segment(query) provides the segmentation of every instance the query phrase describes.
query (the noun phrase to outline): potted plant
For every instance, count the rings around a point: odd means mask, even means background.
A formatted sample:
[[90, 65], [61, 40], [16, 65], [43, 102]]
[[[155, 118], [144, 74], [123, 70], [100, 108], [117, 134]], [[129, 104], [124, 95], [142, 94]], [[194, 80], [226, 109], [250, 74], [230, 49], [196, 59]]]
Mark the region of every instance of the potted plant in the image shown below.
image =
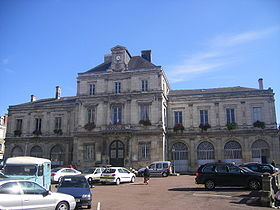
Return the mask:
[[37, 136], [42, 135], [42, 134], [41, 130], [35, 130], [34, 129], [33, 134]]
[[96, 126], [94, 122], [90, 122], [88, 123], [83, 127], [87, 130], [91, 130], [95, 128]]
[[231, 130], [236, 129], [237, 125], [237, 123], [233, 122], [231, 123], [227, 123], [226, 126], [228, 130]]
[[184, 129], [184, 126], [181, 124], [175, 124], [175, 126], [173, 128], [174, 132], [176, 132], [180, 130], [182, 133]]
[[203, 124], [202, 122], [199, 126], [199, 128], [203, 131], [207, 131], [208, 128], [211, 128], [211, 125], [207, 123]]
[[258, 120], [252, 124], [254, 125], [252, 126], [264, 129], [265, 127], [265, 122], [263, 122]]
[[63, 134], [62, 129], [54, 129], [54, 131], [53, 132], [58, 135], [62, 135]]
[[141, 120], [140, 119], [139, 124], [141, 124], [145, 126], [150, 126], [151, 124], [150, 120]]
[[22, 133], [22, 131], [20, 130], [14, 130], [14, 136], [16, 136], [20, 137]]

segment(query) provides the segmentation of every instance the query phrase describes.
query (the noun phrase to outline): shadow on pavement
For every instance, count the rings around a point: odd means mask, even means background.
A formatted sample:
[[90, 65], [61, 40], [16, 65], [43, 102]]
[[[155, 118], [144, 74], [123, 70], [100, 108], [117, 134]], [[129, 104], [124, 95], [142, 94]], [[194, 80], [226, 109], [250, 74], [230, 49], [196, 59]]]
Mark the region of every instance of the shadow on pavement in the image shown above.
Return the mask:
[[199, 191], [200, 192], [242, 192], [246, 191], [250, 192], [249, 191], [248, 189], [240, 188], [234, 188], [226, 187], [220, 188], [216, 188], [213, 190], [208, 190], [204, 188], [200, 188], [196, 187], [198, 188], [172, 188], [167, 190], [172, 191], [180, 191], [195, 192]]
[[230, 203], [237, 204], [241, 204], [245, 205], [243, 204], [250, 206], [256, 206], [261, 207], [260, 199], [261, 193], [258, 191], [253, 191], [251, 192], [247, 195], [234, 196], [237, 198], [241, 198], [241, 200], [237, 202], [238, 201], [233, 201]]

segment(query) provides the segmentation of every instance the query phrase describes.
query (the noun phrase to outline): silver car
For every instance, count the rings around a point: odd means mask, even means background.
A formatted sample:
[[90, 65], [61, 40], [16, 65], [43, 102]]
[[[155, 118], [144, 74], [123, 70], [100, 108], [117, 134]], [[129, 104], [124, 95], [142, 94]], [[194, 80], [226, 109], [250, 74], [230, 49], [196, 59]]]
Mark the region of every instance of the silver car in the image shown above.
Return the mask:
[[0, 179], [0, 210], [11, 209], [35, 209], [39, 210], [41, 209], [48, 210], [46, 209], [52, 210], [56, 209], [57, 210], [72, 210], [75, 208], [76, 204], [74, 197], [70, 195], [59, 193], [50, 192], [40, 185], [32, 181], [24, 180], [20, 180]]

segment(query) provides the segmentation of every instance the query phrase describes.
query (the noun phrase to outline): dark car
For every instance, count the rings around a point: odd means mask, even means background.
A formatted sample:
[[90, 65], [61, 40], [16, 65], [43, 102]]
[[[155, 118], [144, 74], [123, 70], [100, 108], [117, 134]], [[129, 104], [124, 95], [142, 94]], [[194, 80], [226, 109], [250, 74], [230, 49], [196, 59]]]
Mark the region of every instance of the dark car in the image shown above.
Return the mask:
[[238, 167], [244, 167], [248, 168], [253, 171], [261, 173], [265, 173], [266, 172], [271, 174], [277, 172], [279, 169], [275, 167], [270, 164], [253, 163], [245, 163], [243, 164], [242, 164]]
[[78, 175], [67, 175], [69, 176], [64, 176], [59, 183], [57, 187], [57, 192], [63, 193], [71, 195], [75, 198], [77, 206], [78, 207], [87, 206], [90, 210], [91, 206], [92, 198], [92, 194], [90, 188], [91, 188], [87, 180], [84, 176]]
[[197, 184], [204, 184], [206, 189], [213, 190], [217, 186], [241, 186], [248, 187], [252, 190], [257, 190], [261, 189], [262, 183], [262, 174], [248, 170], [240, 168], [234, 164], [228, 163], [206, 163], [208, 164], [201, 165], [196, 172], [196, 176], [195, 180]]

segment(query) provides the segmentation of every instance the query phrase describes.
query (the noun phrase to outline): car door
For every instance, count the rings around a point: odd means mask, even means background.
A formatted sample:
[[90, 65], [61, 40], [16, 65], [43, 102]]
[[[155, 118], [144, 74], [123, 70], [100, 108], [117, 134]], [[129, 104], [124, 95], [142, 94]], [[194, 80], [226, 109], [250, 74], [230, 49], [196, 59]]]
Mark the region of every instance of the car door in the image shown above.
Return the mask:
[[124, 174], [125, 180], [126, 182], [130, 182], [131, 181], [132, 173], [126, 169], [124, 168], [122, 168]]
[[151, 175], [155, 174], [156, 172], [156, 164], [154, 163], [155, 164], [150, 164], [149, 169]]
[[226, 165], [222, 164], [218, 164], [217, 166], [216, 164], [215, 173], [215, 179], [216, 185], [220, 186], [224, 186], [228, 185], [228, 170]]
[[22, 205], [22, 192], [20, 186], [15, 182], [7, 182], [9, 183], [5, 183], [0, 186], [0, 209], [21, 209]]
[[50, 195], [52, 194], [47, 193], [47, 190], [35, 183], [27, 181], [20, 181], [19, 184], [21, 187], [23, 192], [22, 197], [22, 209], [27, 209], [48, 210], [55, 209], [56, 202], [54, 197]]
[[242, 186], [246, 185], [247, 180], [247, 176], [244, 172], [243, 174], [241, 170], [239, 167], [235, 166], [228, 166], [228, 182], [230, 186]]

